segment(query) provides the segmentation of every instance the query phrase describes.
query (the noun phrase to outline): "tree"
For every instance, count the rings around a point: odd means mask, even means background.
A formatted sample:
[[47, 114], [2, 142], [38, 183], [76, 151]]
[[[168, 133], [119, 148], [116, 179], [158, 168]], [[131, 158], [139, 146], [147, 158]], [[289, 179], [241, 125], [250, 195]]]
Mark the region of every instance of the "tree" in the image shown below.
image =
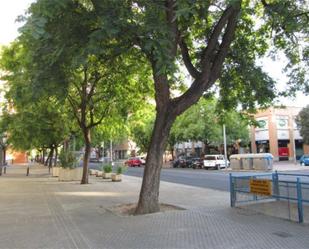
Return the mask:
[[[144, 91], [137, 91], [143, 89], [143, 76], [139, 77], [136, 73], [139, 70], [145, 70], [142, 64], [135, 63], [134, 54], [126, 56], [116, 51], [110, 39], [102, 37], [100, 43], [95, 43], [96, 37], [91, 38], [93, 30], [97, 29], [98, 23], [92, 18], [93, 14], [86, 4], [81, 1], [56, 1], [52, 4], [45, 0], [41, 0], [31, 5], [25, 24], [22, 29], [22, 33], [18, 40], [24, 46], [31, 64], [28, 64], [27, 71], [29, 75], [30, 84], [40, 92], [47, 92], [61, 101], [65, 100], [69, 103], [70, 109], [83, 135], [85, 150], [83, 162], [83, 176], [80, 184], [88, 184], [88, 165], [92, 144], [91, 132], [94, 128], [102, 123], [104, 119], [112, 120], [109, 116], [114, 116], [113, 120], [122, 122], [126, 120], [128, 112], [137, 105], [139, 97], [143, 96]], [[136, 81], [140, 81], [137, 87]]]
[[303, 142], [306, 144], [309, 144], [309, 105], [308, 105], [302, 109], [299, 113], [296, 119], [297, 126], [300, 130], [300, 133], [303, 138]]
[[174, 134], [177, 142], [184, 142], [189, 140], [194, 141], [202, 141], [205, 146], [205, 153], [209, 153], [209, 145], [216, 146], [221, 145], [223, 141], [222, 126], [224, 124], [226, 125], [227, 143], [229, 144], [233, 144], [239, 139], [246, 143], [250, 142], [249, 141], [248, 121], [238, 113], [232, 110], [223, 114], [223, 111], [218, 110], [217, 101], [215, 98], [201, 98], [198, 103], [192, 106], [177, 118], [172, 128], [171, 134]]
[[[94, 32], [97, 36], [104, 33], [115, 39], [118, 47], [126, 46], [131, 43], [132, 48], [140, 48], [141, 58], [146, 58], [151, 66], [155, 91], [156, 111], [156, 118], [147, 155], [147, 160], [139, 199], [136, 214], [151, 213], [159, 210], [159, 189], [162, 158], [172, 125], [178, 116], [192, 105], [197, 102], [203, 93], [212, 91], [214, 86], [219, 88], [221, 103], [227, 108], [236, 107], [240, 102], [246, 111], [253, 111], [257, 105], [263, 106], [275, 97], [275, 88], [274, 81], [264, 73], [257, 63], [257, 58], [266, 54], [272, 44], [274, 51], [283, 50], [290, 61], [288, 68], [296, 75], [301, 76], [303, 71], [299, 62], [304, 59], [295, 40], [308, 36], [308, 6], [299, 1], [243, 1], [239, 0], [213, 1], [198, 1], [174, 0], [158, 1], [138, 0], [134, 1], [90, 0], [97, 18], [101, 20], [101, 27]], [[183, 94], [177, 97], [173, 97], [171, 92], [173, 88], [181, 85], [179, 76], [180, 66], [185, 66], [192, 79], [192, 84]], [[297, 83], [307, 85], [303, 76]]]
[[29, 84], [27, 71], [24, 69], [27, 62], [27, 56], [23, 48], [19, 43], [15, 42], [10, 46], [3, 49], [1, 59], [1, 69], [5, 71], [4, 75], [2, 78], [6, 83], [5, 97], [6, 101], [3, 106], [1, 124], [1, 131], [8, 133], [8, 141], [14, 149], [20, 150], [24, 151], [34, 149], [50, 150], [49, 156], [45, 163], [52, 167], [52, 159], [59, 145], [69, 133], [69, 123], [64, 110], [66, 108], [58, 103], [55, 98], [45, 95], [40, 99], [31, 98], [33, 90]]

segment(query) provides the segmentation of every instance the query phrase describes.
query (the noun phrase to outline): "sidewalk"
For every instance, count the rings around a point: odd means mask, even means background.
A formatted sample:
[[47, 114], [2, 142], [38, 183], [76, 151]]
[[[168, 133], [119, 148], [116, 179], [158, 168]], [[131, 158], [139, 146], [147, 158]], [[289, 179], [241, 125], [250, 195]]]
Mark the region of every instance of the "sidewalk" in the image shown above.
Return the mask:
[[160, 201], [166, 203], [182, 207], [187, 210], [165, 212], [141, 216], [122, 217], [109, 211], [111, 207], [121, 204], [137, 202], [141, 182], [140, 178], [124, 176], [123, 182], [119, 183], [108, 182], [98, 178], [90, 177], [91, 184], [81, 185], [76, 182], [58, 182], [57, 178], [50, 177], [44, 167], [32, 166], [29, 177], [25, 176], [25, 166], [7, 168], [7, 175], [0, 176], [0, 248], [97, 248], [139, 248], [143, 249], [152, 248], [197, 248], [218, 249], [229, 248], [238, 249], [261, 248], [282, 249], [286, 248], [309, 249], [309, 226], [266, 216], [250, 211], [229, 207], [229, 193], [225, 192], [170, 183], [161, 182]]
[[284, 171], [297, 171], [299, 170], [304, 171], [308, 171], [309, 174], [309, 166], [301, 166], [298, 161], [296, 164], [294, 162], [288, 161], [277, 161], [279, 162], [274, 162], [273, 166], [273, 170]]

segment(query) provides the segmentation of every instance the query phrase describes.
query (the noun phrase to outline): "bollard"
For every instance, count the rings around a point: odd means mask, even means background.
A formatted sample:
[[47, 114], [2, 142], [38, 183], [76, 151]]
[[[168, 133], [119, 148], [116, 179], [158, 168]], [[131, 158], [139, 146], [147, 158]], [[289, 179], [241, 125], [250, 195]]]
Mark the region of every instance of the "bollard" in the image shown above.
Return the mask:
[[7, 167], [5, 165], [4, 167], [3, 174], [6, 174], [6, 171]]
[[29, 171], [30, 169], [28, 165], [27, 170], [26, 176], [29, 176]]

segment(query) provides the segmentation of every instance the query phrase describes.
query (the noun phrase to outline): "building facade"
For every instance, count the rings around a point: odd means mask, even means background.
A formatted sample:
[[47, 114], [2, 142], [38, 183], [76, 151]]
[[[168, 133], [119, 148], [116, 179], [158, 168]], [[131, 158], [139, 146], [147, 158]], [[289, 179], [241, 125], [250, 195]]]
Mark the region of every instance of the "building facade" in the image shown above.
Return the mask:
[[288, 160], [292, 161], [299, 158], [302, 154], [309, 154], [309, 145], [304, 144], [295, 121], [296, 117], [302, 108], [294, 107], [278, 108], [272, 107], [265, 110], [260, 110], [255, 116], [256, 121], [259, 123], [259, 127], [251, 127], [251, 148], [253, 153], [271, 153], [274, 157], [274, 161], [284, 160]]

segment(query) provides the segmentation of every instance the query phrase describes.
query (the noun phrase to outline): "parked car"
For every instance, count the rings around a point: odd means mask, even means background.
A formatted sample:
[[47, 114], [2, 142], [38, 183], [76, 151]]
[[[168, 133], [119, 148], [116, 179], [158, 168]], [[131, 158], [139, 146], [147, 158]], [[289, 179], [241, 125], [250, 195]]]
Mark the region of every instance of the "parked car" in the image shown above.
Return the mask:
[[132, 167], [136, 167], [134, 166], [140, 167], [142, 165], [142, 161], [137, 157], [132, 157], [128, 159], [125, 163], [127, 166]]
[[[225, 157], [222, 155], [205, 155], [204, 158], [203, 163], [203, 167], [206, 169], [212, 168], [217, 169], [225, 168], [226, 167], [225, 162]], [[227, 166], [229, 166], [229, 162], [227, 159]]]
[[203, 159], [199, 158], [192, 158], [192, 168], [195, 169], [202, 169], [203, 167]]
[[142, 156], [137, 157], [139, 158], [142, 163], [142, 165], [145, 165], [146, 163], [146, 157]]
[[187, 167], [191, 167], [192, 165], [192, 157], [185, 156], [181, 156], [172, 162], [172, 166], [175, 168], [180, 167], [184, 168]]
[[98, 160], [98, 162], [103, 162], [104, 163], [111, 162], [111, 158], [109, 157], [100, 157]]
[[309, 166], [309, 155], [303, 155], [302, 157], [301, 155], [300, 161], [300, 165], [305, 166]]

